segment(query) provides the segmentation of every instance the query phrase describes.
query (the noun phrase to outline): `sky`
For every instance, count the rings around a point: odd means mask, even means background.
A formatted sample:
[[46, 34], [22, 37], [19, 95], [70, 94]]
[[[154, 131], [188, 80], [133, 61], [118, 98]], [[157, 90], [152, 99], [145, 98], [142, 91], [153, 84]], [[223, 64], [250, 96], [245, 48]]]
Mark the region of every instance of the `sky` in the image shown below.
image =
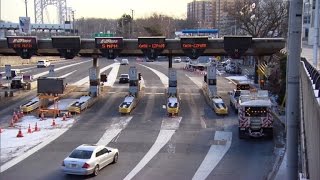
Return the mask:
[[[120, 17], [123, 13], [131, 14], [131, 10], [134, 10], [134, 18], [138, 17], [146, 17], [154, 12], [161, 13], [175, 17], [184, 18], [186, 17], [187, 7], [187, 3], [193, 0], [87, 0], [89, 1], [81, 0], [67, 0], [67, 6], [72, 8], [75, 12], [75, 18], [87, 17], [106, 18], [111, 18], [116, 19]], [[25, 16], [25, 0], [0, 0], [1, 4], [1, 20], [15, 22], [17, 23], [20, 16]], [[57, 14], [55, 9], [53, 6], [49, 6], [44, 14], [47, 22], [44, 23], [57, 23]], [[34, 23], [34, 0], [28, 0], [28, 14], [31, 18], [31, 22]], [[48, 13], [49, 14], [49, 18], [46, 17]]]

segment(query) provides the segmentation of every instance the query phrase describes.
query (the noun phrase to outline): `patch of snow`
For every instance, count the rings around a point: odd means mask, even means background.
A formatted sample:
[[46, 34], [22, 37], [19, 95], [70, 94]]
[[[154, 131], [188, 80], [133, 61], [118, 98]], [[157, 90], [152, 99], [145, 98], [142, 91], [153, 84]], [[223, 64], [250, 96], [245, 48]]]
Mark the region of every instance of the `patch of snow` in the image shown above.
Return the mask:
[[[59, 110], [68, 110], [69, 106], [70, 106], [78, 100], [76, 99], [62, 99], [58, 101], [57, 104]], [[49, 109], [54, 109], [54, 107], [56, 106], [52, 105], [47, 108]]]

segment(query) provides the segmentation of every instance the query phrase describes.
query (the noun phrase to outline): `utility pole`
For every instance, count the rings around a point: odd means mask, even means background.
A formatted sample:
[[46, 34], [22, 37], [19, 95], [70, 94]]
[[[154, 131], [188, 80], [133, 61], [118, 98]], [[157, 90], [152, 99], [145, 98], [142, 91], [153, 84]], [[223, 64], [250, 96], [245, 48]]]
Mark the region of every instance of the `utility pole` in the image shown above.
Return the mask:
[[134, 10], [133, 9], [129, 9], [131, 10], [131, 19], [132, 17], [131, 22], [131, 38], [133, 38], [134, 30]]
[[74, 15], [75, 11], [73, 9], [72, 12], [72, 18], [73, 20], [72, 21], [73, 25], [72, 30], [73, 28], [73, 33], [75, 36], [75, 16]]
[[319, 0], [315, 0], [315, 9], [314, 18], [315, 16], [314, 21], [314, 37], [313, 54], [313, 64], [316, 69], [318, 68], [318, 54], [319, 38]]
[[25, 5], [26, 17], [28, 17], [27, 4], [27, 0], [25, 0]]
[[287, 162], [287, 180], [294, 180], [298, 179], [298, 147], [299, 119], [300, 115], [299, 102], [299, 94], [300, 76], [299, 71], [301, 56], [301, 44], [302, 18], [302, 14], [303, 0], [290, 0], [289, 17], [289, 35], [287, 44], [288, 44], [287, 69], [287, 81], [286, 79], [287, 87], [286, 110], [286, 126], [287, 130], [286, 134], [287, 140], [286, 144]]

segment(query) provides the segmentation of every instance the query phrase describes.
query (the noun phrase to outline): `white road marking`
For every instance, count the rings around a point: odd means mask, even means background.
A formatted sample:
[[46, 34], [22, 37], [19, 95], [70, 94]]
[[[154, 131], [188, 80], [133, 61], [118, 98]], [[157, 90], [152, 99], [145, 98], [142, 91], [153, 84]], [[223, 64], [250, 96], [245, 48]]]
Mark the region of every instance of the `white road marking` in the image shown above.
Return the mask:
[[196, 172], [192, 179], [195, 180], [203, 180], [207, 178], [207, 177], [217, 165], [221, 160], [229, 149], [231, 145], [232, 137], [232, 132], [216, 131], [215, 134], [214, 140], [219, 141], [225, 141], [227, 142], [223, 145], [211, 145], [211, 146], [205, 158]]
[[113, 118], [111, 127], [106, 130], [104, 134], [97, 143], [97, 144], [102, 145], [106, 145], [111, 142], [112, 142], [113, 138], [115, 141], [119, 138], [115, 138], [120, 135], [121, 131], [126, 128], [126, 127], [133, 117], [131, 116], [128, 117], [121, 117]]
[[[74, 83], [73, 84], [73, 85], [80, 86], [84, 84], [89, 82], [89, 75], [84, 78]], [[111, 65], [109, 65], [101, 69], [100, 68], [100, 72], [106, 71], [108, 69], [114, 66], [112, 63]]]
[[[56, 71], [64, 69], [77, 65], [89, 62], [90, 61], [92, 60], [86, 60], [88, 61], [84, 61], [82, 62], [76, 63], [61, 67], [57, 68], [55, 68], [55, 72]], [[33, 76], [34, 79], [38, 79], [36, 78], [49, 74], [49, 69], [48, 71], [37, 74]]]
[[109, 74], [107, 80], [107, 81], [104, 86], [108, 86], [113, 87], [114, 84], [116, 80], [120, 65], [119, 63], [114, 63], [112, 67], [112, 69]]
[[64, 129], [63, 129], [58, 133], [53, 136], [47, 137], [49, 138], [39, 144], [33, 148], [29, 150], [21, 155], [7, 162], [0, 167], [0, 172], [4, 172], [5, 171], [11, 167], [22, 161], [31, 155], [44, 147], [56, 139], [68, 130], [68, 128]]
[[166, 87], [168, 87], [168, 81], [169, 81], [167, 76], [161, 72], [158, 71], [154, 69], [149, 67], [142, 64], [138, 64], [149, 69], [155, 73], [160, 79], [161, 80], [163, 85]]
[[168, 143], [172, 136], [179, 127], [182, 117], [178, 117], [176, 118], [169, 118], [163, 119], [161, 127], [161, 129], [155, 142], [153, 145], [146, 154], [141, 160], [135, 167], [124, 179], [125, 180], [129, 180], [133, 178], [137, 173], [143, 169], [146, 164], [160, 151], [164, 145]]
[[57, 78], [64, 78], [72, 74], [78, 70], [75, 70], [71, 72], [66, 74], [59, 77]]
[[191, 77], [186, 74], [185, 74], [188, 78], [194, 82], [199, 88], [202, 88], [202, 81], [199, 81], [199, 77]]

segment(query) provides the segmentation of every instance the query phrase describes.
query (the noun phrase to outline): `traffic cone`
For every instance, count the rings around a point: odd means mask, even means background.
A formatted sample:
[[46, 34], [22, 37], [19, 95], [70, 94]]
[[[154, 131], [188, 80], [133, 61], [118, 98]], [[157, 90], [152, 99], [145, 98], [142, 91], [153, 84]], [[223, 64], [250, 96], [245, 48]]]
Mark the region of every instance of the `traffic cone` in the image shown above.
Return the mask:
[[56, 126], [55, 119], [53, 119], [51, 127], [52, 126]]
[[14, 127], [14, 121], [12, 117], [9, 127]]
[[32, 133], [30, 126], [30, 123], [28, 129], [27, 133]]
[[20, 117], [23, 117], [24, 115], [23, 111], [20, 111]]
[[62, 121], [66, 121], [66, 114], [63, 114]]
[[4, 132], [3, 131], [1, 127], [0, 128], [0, 133]]
[[34, 132], [35, 131], [40, 131], [40, 128], [38, 128], [37, 123], [36, 121]]
[[15, 122], [18, 122], [19, 119], [18, 114], [15, 114], [14, 117]]
[[21, 128], [19, 128], [19, 131], [16, 137], [21, 138], [19, 137], [24, 137], [22, 133]]

